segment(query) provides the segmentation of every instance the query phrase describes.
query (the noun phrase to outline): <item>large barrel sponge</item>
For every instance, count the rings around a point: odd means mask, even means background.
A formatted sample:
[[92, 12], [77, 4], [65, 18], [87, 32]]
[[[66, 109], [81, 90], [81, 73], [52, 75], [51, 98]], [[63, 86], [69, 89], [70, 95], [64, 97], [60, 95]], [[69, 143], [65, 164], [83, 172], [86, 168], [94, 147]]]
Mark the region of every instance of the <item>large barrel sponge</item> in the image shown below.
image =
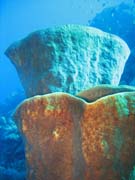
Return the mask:
[[59, 27], [49, 28], [44, 30], [40, 30], [32, 33], [25, 38], [19, 41], [14, 43], [6, 50], [5, 54], [9, 57], [16, 68], [20, 77], [23, 86], [28, 97], [35, 95], [39, 95], [54, 92], [66, 92], [72, 94], [76, 94], [82, 90], [88, 89], [89, 87], [94, 86], [100, 84], [107, 84], [118, 85], [125, 63], [129, 55], [130, 51], [127, 45], [123, 40], [116, 36], [102, 31], [98, 29], [90, 27], [78, 25], [64, 25]]
[[103, 85], [99, 85], [92, 88], [90, 88], [86, 90], [82, 91], [76, 95], [76, 96], [81, 98], [87, 101], [87, 102], [91, 102], [95, 101], [100, 98], [110, 95], [123, 92], [131, 92], [135, 91], [135, 87], [134, 86], [122, 85], [117, 86], [106, 84], [101, 84]]
[[24, 138], [26, 150], [27, 167], [28, 171], [27, 178], [29, 180], [88, 180], [113, 180], [128, 179], [135, 162], [135, 92], [121, 92], [123, 93], [118, 93], [101, 98], [91, 103], [85, 101], [65, 93], [53, 93], [48, 95], [38, 96], [25, 100], [18, 108], [14, 114], [14, 118], [22, 135]]

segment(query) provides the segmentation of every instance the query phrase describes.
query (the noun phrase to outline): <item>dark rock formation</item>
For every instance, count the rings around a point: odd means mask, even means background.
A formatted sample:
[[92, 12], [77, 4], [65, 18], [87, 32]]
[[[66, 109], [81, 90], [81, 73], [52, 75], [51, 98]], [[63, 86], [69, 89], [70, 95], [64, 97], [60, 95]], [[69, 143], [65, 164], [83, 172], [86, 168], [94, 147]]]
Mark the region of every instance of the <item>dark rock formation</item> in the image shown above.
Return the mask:
[[0, 180], [25, 180], [26, 175], [25, 156], [24, 145], [17, 128], [14, 122], [11, 117], [1, 116], [0, 117]]
[[129, 49], [125, 42], [118, 37], [104, 32], [97, 29], [83, 26], [75, 25], [67, 25], [34, 32], [24, 39], [13, 44], [7, 49], [6, 54], [11, 60], [15, 66], [17, 70], [21, 80], [27, 96], [29, 97], [34, 95], [43, 94], [54, 92], [67, 92], [73, 94], [75, 94], [89, 87], [99, 84], [110, 84], [117, 85], [119, 82], [126, 61], [129, 55]]
[[20, 91], [15, 91], [17, 92], [14, 92], [9, 96], [1, 103], [0, 104], [0, 180], [25, 180], [26, 175], [25, 158], [24, 146], [21, 136], [20, 138], [20, 133], [19, 133], [15, 123], [12, 118], [12, 114], [18, 104], [23, 101], [25, 97], [24, 92]]
[[24, 138], [26, 149], [26, 156], [28, 163], [28, 180], [72, 180], [105, 180], [103, 179], [112, 180], [128, 179], [131, 171], [135, 162], [135, 155], [134, 157], [135, 149], [135, 92], [124, 92], [104, 97], [92, 103], [87, 103], [83, 100], [67, 94], [61, 93], [54, 93], [42, 96], [36, 96], [25, 101], [19, 106], [14, 116], [19, 129]]

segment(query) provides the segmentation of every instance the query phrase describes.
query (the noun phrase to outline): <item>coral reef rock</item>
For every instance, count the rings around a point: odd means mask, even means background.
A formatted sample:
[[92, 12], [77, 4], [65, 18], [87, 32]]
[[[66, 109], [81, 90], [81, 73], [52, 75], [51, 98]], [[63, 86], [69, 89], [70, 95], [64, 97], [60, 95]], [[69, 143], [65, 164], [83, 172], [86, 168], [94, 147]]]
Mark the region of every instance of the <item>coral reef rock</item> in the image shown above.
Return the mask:
[[12, 118], [12, 114], [14, 111], [17, 105], [24, 100], [25, 96], [24, 92], [19, 90], [19, 91], [12, 92], [5, 100], [0, 102], [0, 180], [25, 180], [26, 173], [25, 162], [25, 154], [23, 141], [21, 136], [15, 123]]
[[78, 25], [64, 25], [59, 27], [44, 29], [46, 30], [40, 30], [32, 33], [28, 36], [20, 41], [14, 43], [6, 50], [5, 54], [9, 57], [16, 68], [20, 77], [21, 81], [26, 93], [27, 97], [30, 97], [34, 95], [40, 95], [53, 92], [65, 92], [70, 93], [74, 95], [80, 91], [99, 84], [108, 84], [117, 85], [121, 77], [124, 67], [126, 61], [130, 53], [130, 51], [127, 45], [123, 40], [116, 36], [102, 31], [98, 29], [90, 27]]
[[25, 161], [25, 157], [24, 144], [22, 138], [19, 133], [15, 123], [11, 118], [12, 117], [0, 116], [0, 180], [25, 180], [26, 172]]
[[46, 95], [33, 97], [26, 100], [19, 106], [14, 115], [14, 118], [24, 139], [26, 150], [26, 155], [28, 166], [28, 174], [27, 176], [28, 180], [55, 180], [100, 180], [113, 180], [128, 179], [135, 162], [135, 92], [122, 92], [100, 98], [96, 101], [89, 103], [82, 99], [66, 93], [54, 93]]

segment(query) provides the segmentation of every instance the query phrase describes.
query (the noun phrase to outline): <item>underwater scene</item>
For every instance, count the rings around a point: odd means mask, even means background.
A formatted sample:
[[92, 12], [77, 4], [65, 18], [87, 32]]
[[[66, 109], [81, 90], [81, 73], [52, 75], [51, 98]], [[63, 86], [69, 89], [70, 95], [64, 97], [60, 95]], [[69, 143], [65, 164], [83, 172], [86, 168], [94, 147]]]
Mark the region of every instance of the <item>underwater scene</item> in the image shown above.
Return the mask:
[[135, 0], [33, 0], [0, 0], [0, 111], [0, 180], [135, 180]]

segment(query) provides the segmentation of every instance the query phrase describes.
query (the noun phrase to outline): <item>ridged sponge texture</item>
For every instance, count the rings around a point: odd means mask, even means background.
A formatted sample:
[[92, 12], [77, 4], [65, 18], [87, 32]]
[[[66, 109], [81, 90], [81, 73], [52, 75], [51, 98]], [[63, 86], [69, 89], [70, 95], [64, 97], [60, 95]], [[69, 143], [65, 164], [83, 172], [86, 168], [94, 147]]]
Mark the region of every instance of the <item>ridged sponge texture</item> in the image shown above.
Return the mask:
[[128, 179], [131, 171], [134, 165], [135, 159], [134, 153], [135, 151], [135, 92], [123, 92], [103, 97], [91, 103], [89, 103], [82, 99], [66, 93], [54, 93], [46, 95], [34, 97], [26, 100], [19, 106], [14, 115], [15, 120], [21, 133], [24, 138], [25, 143], [28, 174], [28, 180], [72, 180], [113, 180]]
[[123, 92], [133, 92], [135, 91], [135, 87], [134, 86], [122, 85], [116, 86], [108, 84], [101, 84], [103, 85], [99, 85], [92, 88], [90, 88], [86, 90], [82, 91], [76, 95], [76, 96], [81, 98], [89, 102], [92, 102], [98, 100], [100, 98], [110, 95]]
[[25, 38], [12, 44], [6, 51], [5, 54], [9, 57], [16, 68], [28, 98], [34, 95], [40, 95], [55, 92], [66, 92], [74, 95], [81, 91], [89, 88], [99, 84], [107, 84], [118, 85], [125, 65], [125, 63], [128, 58], [130, 51], [127, 45], [123, 40], [116, 36], [102, 31], [96, 28], [78, 25], [64, 25], [59, 27], [49, 28], [44, 30], [40, 30], [32, 33]]

